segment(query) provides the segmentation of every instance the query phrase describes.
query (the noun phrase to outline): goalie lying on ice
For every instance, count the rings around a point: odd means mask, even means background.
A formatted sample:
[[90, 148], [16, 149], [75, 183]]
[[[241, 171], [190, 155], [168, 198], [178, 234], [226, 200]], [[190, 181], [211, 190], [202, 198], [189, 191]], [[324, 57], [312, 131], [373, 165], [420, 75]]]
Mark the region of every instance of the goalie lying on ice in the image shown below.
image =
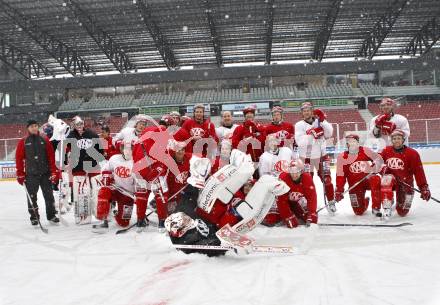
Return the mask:
[[[287, 192], [288, 188], [286, 184], [274, 177], [267, 175], [262, 176], [251, 189], [243, 200], [236, 195], [252, 176], [254, 169], [251, 158], [238, 150], [232, 150], [230, 165], [224, 167], [209, 178], [203, 186], [198, 188], [190, 185], [182, 198], [183, 202], [179, 203], [177, 211], [168, 217], [164, 223], [173, 244], [210, 245], [220, 245], [220, 240], [215, 236], [215, 232], [228, 223], [236, 232], [245, 233], [255, 228], [263, 219], [277, 197]], [[226, 251], [195, 249], [184, 249], [185, 253], [199, 252], [209, 255], [221, 255]], [[200, 186], [200, 173], [194, 173], [195, 167], [191, 169], [191, 174], [198, 177], [196, 186]], [[190, 183], [193, 179], [187, 179]]]

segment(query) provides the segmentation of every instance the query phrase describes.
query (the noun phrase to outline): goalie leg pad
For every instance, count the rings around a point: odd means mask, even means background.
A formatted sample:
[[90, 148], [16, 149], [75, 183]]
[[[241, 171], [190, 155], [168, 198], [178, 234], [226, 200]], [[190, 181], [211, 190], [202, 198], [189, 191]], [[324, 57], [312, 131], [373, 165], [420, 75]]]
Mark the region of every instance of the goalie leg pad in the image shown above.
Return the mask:
[[90, 182], [88, 177], [84, 175], [78, 175], [73, 177], [73, 194], [75, 210], [74, 215], [75, 213], [75, 224], [87, 224], [91, 223], [91, 207], [90, 200], [91, 202], [90, 196], [91, 198], [90, 189]]
[[244, 218], [232, 228], [236, 231], [244, 233], [253, 229], [257, 224], [261, 223], [274, 203], [276, 199], [275, 195], [281, 195], [289, 190], [288, 186], [283, 182], [274, 177], [268, 175], [264, 175], [257, 181], [245, 198], [245, 205], [243, 203], [236, 207], [237, 212]]

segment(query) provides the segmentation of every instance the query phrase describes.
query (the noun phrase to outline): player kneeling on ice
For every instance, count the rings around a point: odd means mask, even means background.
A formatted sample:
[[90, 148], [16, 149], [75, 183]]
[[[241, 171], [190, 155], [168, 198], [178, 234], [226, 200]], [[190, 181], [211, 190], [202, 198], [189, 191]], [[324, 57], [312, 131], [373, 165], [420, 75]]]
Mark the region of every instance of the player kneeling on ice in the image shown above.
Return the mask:
[[[193, 249], [184, 249], [185, 254], [196, 252], [211, 255], [220, 255], [226, 252], [200, 248], [200, 250], [196, 246], [218, 246], [222, 243], [216, 234], [221, 226], [232, 227], [233, 232], [245, 233], [251, 230], [262, 221], [276, 197], [288, 191], [287, 185], [274, 177], [267, 175], [261, 177], [247, 194], [244, 200], [240, 199], [237, 193], [244, 185], [248, 183], [254, 172], [253, 160], [249, 156], [238, 150], [232, 150], [230, 164], [222, 168], [208, 179], [205, 184], [201, 183], [201, 178], [206, 177], [205, 172], [196, 166], [197, 160], [195, 160], [191, 169], [191, 177], [187, 180], [191, 184], [182, 199], [183, 201], [178, 206], [178, 212], [171, 215], [164, 222], [173, 244], [193, 245]], [[185, 208], [185, 212], [179, 211], [179, 208]], [[192, 186], [196, 185], [199, 189]]]
[[341, 201], [344, 197], [344, 185], [348, 181], [349, 189], [349, 196], [352, 208], [356, 215], [362, 215], [368, 209], [370, 197], [365, 197], [366, 190], [371, 190], [372, 204], [372, 213], [377, 216], [380, 211], [380, 177], [374, 173], [382, 166], [383, 162], [382, 158], [378, 154], [367, 148], [359, 145], [359, 136], [356, 134], [348, 134], [345, 138], [346, 140], [347, 150], [338, 156], [337, 161], [337, 166], [336, 189], [335, 198], [337, 202]]
[[385, 163], [385, 167], [381, 171], [382, 175], [381, 184], [381, 198], [384, 216], [387, 220], [391, 215], [391, 210], [393, 203], [394, 191], [396, 191], [396, 199], [397, 203], [396, 208], [397, 213], [401, 216], [406, 216], [409, 211], [413, 201], [414, 193], [413, 184], [415, 179], [423, 200], [427, 201], [431, 198], [431, 194], [427, 182], [420, 156], [417, 151], [404, 145], [405, 139], [405, 132], [399, 129], [395, 129], [391, 134], [391, 138], [392, 146], [388, 146], [380, 153]]
[[[311, 223], [317, 223], [318, 217], [316, 212], [317, 204], [317, 196], [315, 187], [311, 173], [304, 172], [304, 164], [299, 158], [290, 162], [285, 172], [281, 173], [279, 177], [280, 181], [284, 182], [290, 190], [277, 198], [277, 205], [280, 219], [272, 219], [276, 222], [282, 220], [288, 228], [294, 228], [298, 226], [302, 220], [307, 225]], [[268, 220], [266, 217], [266, 223]]]
[[108, 231], [108, 219], [112, 200], [117, 202], [117, 212], [115, 216], [116, 223], [122, 227], [128, 227], [131, 218], [134, 202], [136, 203], [137, 209], [137, 225], [139, 229], [144, 229], [147, 225], [145, 213], [147, 203], [146, 192], [146, 183], [141, 179], [136, 179], [132, 174], [133, 161], [132, 157], [131, 142], [118, 142], [120, 154], [113, 155], [105, 165], [102, 171], [102, 186], [99, 191], [98, 195], [97, 214], [97, 218], [103, 221], [102, 224], [92, 226], [95, 233], [102, 233]]

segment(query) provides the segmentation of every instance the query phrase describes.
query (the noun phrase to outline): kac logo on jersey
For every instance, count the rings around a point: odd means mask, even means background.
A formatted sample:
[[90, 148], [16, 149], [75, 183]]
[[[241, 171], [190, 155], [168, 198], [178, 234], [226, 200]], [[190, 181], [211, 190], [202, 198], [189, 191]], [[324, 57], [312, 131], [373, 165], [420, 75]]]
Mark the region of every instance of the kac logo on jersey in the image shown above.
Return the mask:
[[284, 130], [281, 130], [276, 133], [276, 137], [280, 139], [286, 139], [290, 134], [289, 132]]
[[203, 137], [205, 132], [202, 128], [195, 127], [190, 130], [190, 135], [192, 136], [199, 137]]
[[175, 181], [177, 183], [184, 183], [186, 182], [189, 175], [189, 172], [188, 171], [184, 171], [182, 172], [178, 175], [176, 176]]
[[399, 170], [403, 170], [405, 165], [403, 161], [404, 160], [402, 160], [398, 158], [391, 158], [386, 161], [387, 165], [390, 169]]
[[76, 141], [78, 142], [76, 143], [78, 148], [81, 149], [89, 149], [92, 145], [93, 144], [92, 139], [81, 139]]
[[288, 171], [289, 163], [287, 160], [280, 160], [276, 162], [274, 166], [274, 170], [279, 173], [286, 172]]
[[304, 197], [304, 195], [300, 192], [291, 192], [289, 195], [289, 200], [295, 202], [299, 202], [302, 197]]
[[363, 161], [356, 161], [350, 165], [349, 169], [351, 173], [365, 173], [367, 168], [367, 162]]
[[122, 178], [126, 178], [130, 177], [131, 173], [131, 169], [124, 166], [119, 166], [115, 168], [115, 173], [118, 177]]

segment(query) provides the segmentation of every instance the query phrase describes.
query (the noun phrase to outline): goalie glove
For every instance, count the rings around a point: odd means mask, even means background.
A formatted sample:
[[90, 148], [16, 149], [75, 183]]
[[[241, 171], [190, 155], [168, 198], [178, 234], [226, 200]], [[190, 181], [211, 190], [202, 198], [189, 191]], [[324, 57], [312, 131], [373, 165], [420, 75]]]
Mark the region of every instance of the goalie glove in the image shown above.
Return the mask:
[[209, 174], [210, 174], [211, 168], [211, 164], [210, 160], [206, 158], [202, 158], [195, 156], [193, 156], [190, 160], [190, 176], [187, 180], [188, 183], [193, 186], [197, 188], [203, 188], [205, 185], [205, 181]]

